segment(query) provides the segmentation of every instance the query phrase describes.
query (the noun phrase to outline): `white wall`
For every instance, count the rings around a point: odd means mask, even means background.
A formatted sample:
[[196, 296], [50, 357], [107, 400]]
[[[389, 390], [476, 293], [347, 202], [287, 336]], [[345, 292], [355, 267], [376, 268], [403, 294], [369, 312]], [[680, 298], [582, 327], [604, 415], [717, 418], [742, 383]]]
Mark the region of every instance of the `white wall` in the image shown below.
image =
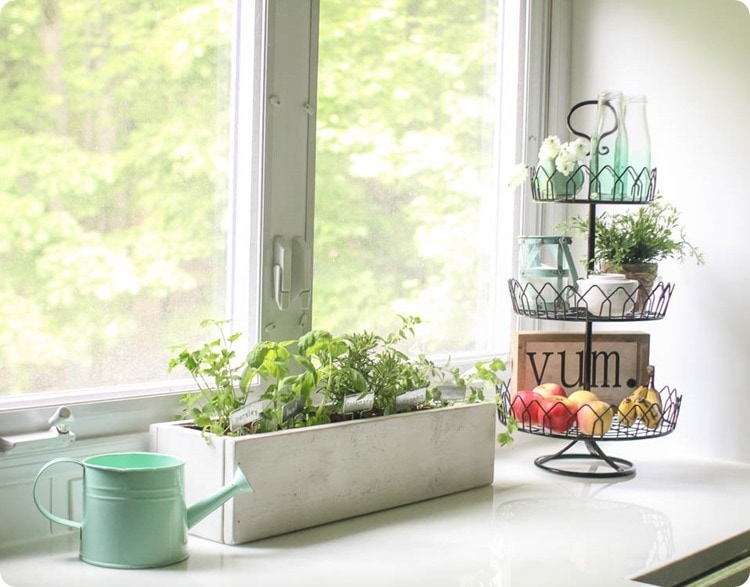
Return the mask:
[[658, 169], [658, 189], [680, 208], [690, 241], [699, 246], [707, 258], [705, 266], [668, 262], [661, 265], [663, 277], [677, 286], [664, 321], [628, 325], [652, 333], [651, 362], [656, 366], [657, 386], [668, 385], [683, 394], [683, 409], [675, 432], [667, 438], [645, 441], [653, 449], [750, 462], [750, 223], [750, 12], [739, 0], [572, 0], [573, 28], [571, 103], [595, 97], [598, 90], [620, 89], [627, 94], [646, 94], [649, 101], [648, 111], [652, 140], [653, 163]]

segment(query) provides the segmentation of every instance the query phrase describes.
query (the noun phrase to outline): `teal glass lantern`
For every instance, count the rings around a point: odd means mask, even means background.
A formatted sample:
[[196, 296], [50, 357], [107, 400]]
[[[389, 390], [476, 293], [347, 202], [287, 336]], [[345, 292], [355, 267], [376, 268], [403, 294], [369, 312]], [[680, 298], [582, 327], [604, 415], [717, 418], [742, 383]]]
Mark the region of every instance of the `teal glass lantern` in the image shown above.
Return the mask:
[[540, 311], [563, 311], [568, 309], [571, 290], [567, 286], [575, 286], [578, 276], [570, 249], [572, 237], [556, 236], [519, 236], [519, 281], [524, 290], [526, 299]]

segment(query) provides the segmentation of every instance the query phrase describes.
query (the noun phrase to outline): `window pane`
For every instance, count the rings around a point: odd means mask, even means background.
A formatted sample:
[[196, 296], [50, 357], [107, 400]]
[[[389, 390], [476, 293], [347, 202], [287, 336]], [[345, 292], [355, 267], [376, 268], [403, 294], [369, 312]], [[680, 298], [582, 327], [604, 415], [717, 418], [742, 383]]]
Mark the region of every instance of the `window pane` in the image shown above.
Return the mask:
[[497, 135], [499, 108], [497, 93], [498, 3], [490, 0], [365, 1], [321, 0], [320, 30], [314, 280], [314, 326], [339, 331], [364, 327], [384, 332], [398, 322], [396, 314], [420, 316], [425, 323], [419, 332], [428, 340], [424, 350], [432, 352], [471, 352], [484, 350], [495, 343], [499, 325], [494, 318], [499, 297], [496, 277], [498, 265], [496, 240], [498, 228]]
[[227, 216], [229, 208], [229, 139], [232, 2], [227, 0], [173, 0], [113, 2], [94, 0], [13, 0], [0, 13], [0, 205], [4, 220], [0, 238], [0, 365], [0, 395], [126, 384], [165, 379], [170, 344], [185, 342], [203, 318], [226, 315]]

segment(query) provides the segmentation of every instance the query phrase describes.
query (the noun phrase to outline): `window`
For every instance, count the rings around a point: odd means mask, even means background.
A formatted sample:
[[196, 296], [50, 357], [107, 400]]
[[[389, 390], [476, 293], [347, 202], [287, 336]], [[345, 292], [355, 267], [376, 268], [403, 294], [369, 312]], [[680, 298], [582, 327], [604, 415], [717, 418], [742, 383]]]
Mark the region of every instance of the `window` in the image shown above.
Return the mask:
[[445, 354], [488, 353], [507, 348], [510, 324], [505, 284], [511, 271], [512, 231], [512, 197], [501, 202], [500, 152], [509, 146], [500, 142], [502, 34], [502, 3], [480, 0], [404, 2], [321, 0], [316, 168], [314, 310], [314, 325], [339, 332], [364, 327], [380, 332], [394, 328], [399, 314], [420, 316], [424, 321], [419, 331], [422, 351]]
[[[0, 290], [0, 311], [7, 326], [0, 334], [0, 361], [12, 366], [0, 379], [0, 411], [88, 399], [95, 416], [97, 400], [177, 391], [179, 384], [164, 382], [170, 345], [204, 335], [197, 326], [203, 318], [230, 317], [249, 343], [258, 337], [291, 338], [310, 328], [388, 328], [387, 323], [359, 318], [412, 313], [435, 325], [424, 351], [471, 354], [506, 350], [511, 320], [506, 288], [517, 218], [512, 194], [504, 192], [503, 176], [521, 157], [517, 124], [522, 114], [526, 3], [479, 0], [457, 2], [351, 2], [321, 0], [319, 21], [317, 0], [274, 0], [237, 3], [230, 0], [165, 0], [106, 5], [90, 0], [13, 0], [0, 12], [0, 93], [6, 106], [0, 114], [0, 204], [12, 212], [11, 228], [0, 235], [0, 264], [6, 279]], [[301, 281], [312, 285], [312, 307], [297, 288], [287, 308], [278, 303], [273, 281], [276, 241], [288, 244], [294, 260], [308, 255]], [[147, 410], [130, 408], [133, 421], [160, 417]]]
[[232, 207], [231, 96], [233, 4], [230, 0], [168, 0], [114, 3], [85, 0], [16, 0], [4, 7], [0, 21], [0, 138], [0, 206], [4, 211], [4, 229], [0, 234], [0, 325], [0, 395], [150, 384], [164, 379], [169, 347], [193, 331], [202, 317], [225, 317], [229, 311], [228, 264]]

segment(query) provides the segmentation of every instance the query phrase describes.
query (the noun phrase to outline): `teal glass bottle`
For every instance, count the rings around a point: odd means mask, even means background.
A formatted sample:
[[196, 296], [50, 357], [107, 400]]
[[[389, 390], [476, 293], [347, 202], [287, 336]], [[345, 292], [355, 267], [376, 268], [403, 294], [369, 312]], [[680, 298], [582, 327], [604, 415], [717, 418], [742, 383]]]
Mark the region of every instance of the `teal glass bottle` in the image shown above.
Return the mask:
[[631, 200], [636, 201], [646, 201], [651, 188], [651, 141], [647, 118], [647, 100], [645, 96], [632, 96], [627, 98], [625, 113], [625, 124], [628, 134], [628, 154], [630, 185], [629, 189]]
[[591, 198], [605, 201], [610, 201], [621, 198], [625, 188], [623, 182], [617, 179], [625, 174], [628, 158], [628, 142], [627, 133], [623, 124], [624, 97], [620, 91], [599, 92], [597, 99], [597, 107], [595, 129], [591, 139], [590, 163], [591, 175]]

